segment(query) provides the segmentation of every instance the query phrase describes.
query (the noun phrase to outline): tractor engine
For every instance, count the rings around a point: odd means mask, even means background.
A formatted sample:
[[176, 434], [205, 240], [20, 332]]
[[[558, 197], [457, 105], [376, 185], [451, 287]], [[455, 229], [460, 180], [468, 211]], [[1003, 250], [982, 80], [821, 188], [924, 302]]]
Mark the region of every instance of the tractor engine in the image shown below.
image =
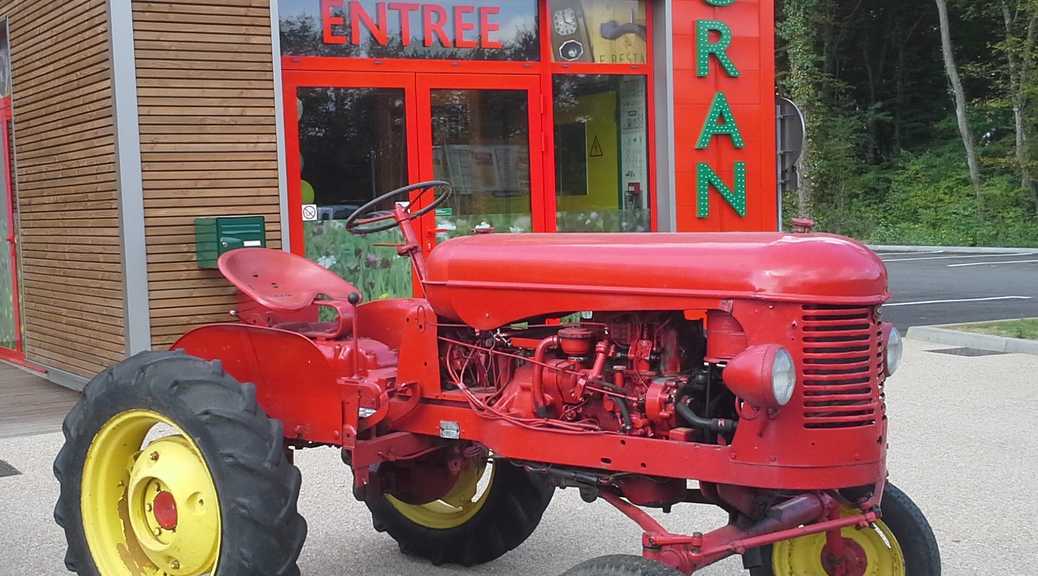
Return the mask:
[[720, 367], [705, 362], [706, 344], [701, 322], [686, 320], [681, 314], [665, 313], [598, 314], [574, 324], [560, 325], [526, 323], [490, 333], [447, 338], [444, 381], [464, 391], [475, 409], [487, 417], [503, 419], [525, 426], [576, 432], [611, 432], [651, 438], [720, 443], [736, 429], [735, 398], [721, 382]]

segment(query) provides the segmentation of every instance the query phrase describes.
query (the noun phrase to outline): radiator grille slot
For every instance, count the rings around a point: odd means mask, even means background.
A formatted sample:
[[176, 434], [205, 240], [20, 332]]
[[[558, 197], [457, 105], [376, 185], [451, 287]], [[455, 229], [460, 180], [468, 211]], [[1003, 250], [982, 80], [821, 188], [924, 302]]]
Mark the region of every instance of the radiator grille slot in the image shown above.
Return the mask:
[[811, 429], [855, 428], [875, 425], [883, 412], [883, 400], [880, 388], [883, 369], [882, 329], [876, 319], [874, 307], [827, 305], [805, 305], [803, 309], [801, 332], [803, 347], [800, 370], [800, 380], [803, 384], [802, 406], [805, 427]]

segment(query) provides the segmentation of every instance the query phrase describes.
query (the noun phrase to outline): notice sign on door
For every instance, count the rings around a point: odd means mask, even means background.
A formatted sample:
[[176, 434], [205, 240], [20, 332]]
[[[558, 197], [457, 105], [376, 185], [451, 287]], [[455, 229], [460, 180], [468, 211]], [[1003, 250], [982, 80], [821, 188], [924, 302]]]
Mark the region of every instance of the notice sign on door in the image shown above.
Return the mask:
[[282, 53], [289, 55], [306, 55], [396, 58], [430, 58], [496, 60], [535, 60], [538, 56], [537, 13], [536, 0], [441, 0], [433, 2], [390, 2], [370, 0], [279, 0]]

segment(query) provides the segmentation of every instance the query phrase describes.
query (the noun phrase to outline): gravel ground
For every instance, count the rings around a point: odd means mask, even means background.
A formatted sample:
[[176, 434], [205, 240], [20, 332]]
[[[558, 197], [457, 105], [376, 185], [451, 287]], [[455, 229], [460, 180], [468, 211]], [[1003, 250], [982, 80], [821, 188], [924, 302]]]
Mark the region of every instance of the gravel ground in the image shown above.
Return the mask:
[[[890, 478], [913, 497], [928, 516], [942, 547], [945, 575], [1034, 575], [1034, 543], [1038, 538], [1038, 502], [1033, 498], [1038, 482], [1038, 356], [1002, 355], [969, 358], [928, 352], [942, 347], [908, 340], [905, 364], [889, 385], [891, 428]], [[587, 558], [612, 553], [638, 553], [639, 536], [633, 526], [605, 503], [584, 504], [573, 489], [559, 493], [539, 528], [527, 543], [494, 563], [474, 569], [436, 567], [401, 556], [389, 538], [372, 530], [366, 509], [349, 496], [349, 475], [334, 450], [304, 452], [297, 459], [305, 477], [300, 506], [310, 525], [310, 535], [300, 562], [306, 576], [385, 575], [414, 576], [444, 576], [465, 574], [554, 575]], [[57, 489], [50, 465], [62, 441], [60, 433], [0, 440], [0, 456], [23, 474], [0, 479], [0, 575], [56, 576], [67, 573], [63, 569], [64, 540], [51, 517]], [[663, 517], [667, 526], [676, 531], [706, 530], [723, 521], [711, 510], [687, 507]], [[733, 559], [702, 572], [714, 576], [743, 574], [739, 560]]]

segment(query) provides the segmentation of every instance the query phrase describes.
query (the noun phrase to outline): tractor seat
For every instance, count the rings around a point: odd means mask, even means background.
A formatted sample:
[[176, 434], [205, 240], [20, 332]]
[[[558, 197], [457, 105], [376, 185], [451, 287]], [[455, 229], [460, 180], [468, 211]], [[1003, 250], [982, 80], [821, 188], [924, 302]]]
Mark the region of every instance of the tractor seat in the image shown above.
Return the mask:
[[298, 312], [313, 306], [329, 307], [335, 310], [339, 317], [336, 322], [301, 323], [297, 322], [275, 327], [295, 331], [312, 338], [336, 338], [344, 336], [350, 331], [354, 309], [348, 302], [348, 296], [358, 290], [336, 274], [307, 259], [284, 251], [262, 248], [243, 248], [228, 252], [221, 256], [218, 263], [222, 275], [247, 297], [263, 307], [276, 312]]

